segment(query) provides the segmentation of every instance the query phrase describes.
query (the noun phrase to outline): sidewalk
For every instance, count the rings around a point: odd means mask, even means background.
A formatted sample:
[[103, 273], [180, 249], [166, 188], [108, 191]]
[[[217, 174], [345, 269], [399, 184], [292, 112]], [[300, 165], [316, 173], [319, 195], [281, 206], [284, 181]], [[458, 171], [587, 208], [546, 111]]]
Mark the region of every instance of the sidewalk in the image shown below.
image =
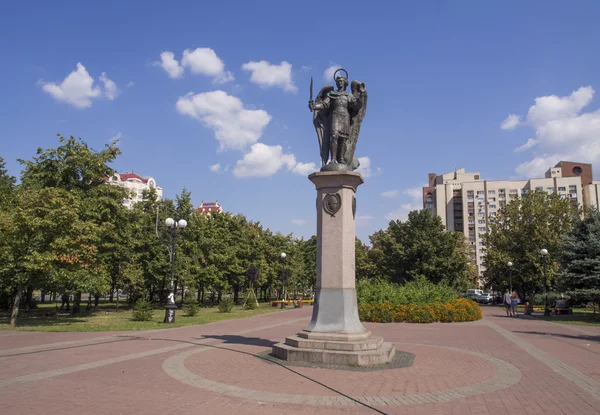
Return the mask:
[[378, 413], [401, 414], [598, 414], [600, 406], [600, 328], [554, 324], [533, 319], [507, 318], [499, 307], [483, 307], [484, 319], [478, 322], [422, 325], [410, 324], [364, 324], [375, 334], [395, 343], [398, 350], [412, 353], [416, 356], [412, 367], [370, 372], [341, 371], [306, 367], [281, 367], [253, 356], [270, 349], [272, 345], [303, 329], [310, 319], [312, 307], [204, 325], [156, 331], [112, 333], [42, 333], [0, 332], [0, 397], [4, 414], [29, 414], [43, 409], [45, 414], [234, 414]]

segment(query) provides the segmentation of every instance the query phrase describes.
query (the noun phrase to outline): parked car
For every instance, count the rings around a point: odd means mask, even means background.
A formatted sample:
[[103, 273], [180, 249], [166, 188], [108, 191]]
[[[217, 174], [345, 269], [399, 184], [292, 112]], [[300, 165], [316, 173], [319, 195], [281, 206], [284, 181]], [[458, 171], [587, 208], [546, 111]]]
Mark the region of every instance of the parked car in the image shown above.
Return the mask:
[[494, 297], [490, 292], [486, 292], [479, 295], [477, 299], [478, 303], [483, 304], [492, 304], [494, 300]]

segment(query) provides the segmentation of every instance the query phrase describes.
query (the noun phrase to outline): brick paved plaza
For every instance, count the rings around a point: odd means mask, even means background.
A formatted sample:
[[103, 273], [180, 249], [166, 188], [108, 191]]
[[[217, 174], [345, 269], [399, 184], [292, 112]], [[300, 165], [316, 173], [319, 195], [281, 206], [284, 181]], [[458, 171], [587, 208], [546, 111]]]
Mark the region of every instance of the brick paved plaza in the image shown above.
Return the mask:
[[204, 325], [154, 331], [114, 333], [38, 333], [0, 331], [0, 400], [4, 414], [226, 414], [377, 413], [406, 414], [600, 414], [600, 328], [557, 324], [524, 318], [506, 319], [501, 308], [484, 308], [484, 320], [472, 323], [428, 324], [365, 324], [373, 333], [395, 343], [397, 350], [415, 354], [412, 367], [366, 372], [277, 365], [255, 357], [286, 336], [300, 331], [310, 321], [311, 307]]

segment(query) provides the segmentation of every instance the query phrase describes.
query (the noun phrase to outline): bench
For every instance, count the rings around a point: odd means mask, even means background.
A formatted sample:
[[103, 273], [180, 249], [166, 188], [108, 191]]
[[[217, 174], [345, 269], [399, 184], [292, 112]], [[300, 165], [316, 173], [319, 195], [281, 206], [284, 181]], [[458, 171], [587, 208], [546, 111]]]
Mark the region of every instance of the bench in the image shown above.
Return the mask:
[[[274, 301], [270, 301], [270, 307], [280, 307], [282, 302], [282, 300], [272, 300]], [[310, 299], [306, 300], [303, 299], [302, 302], [303, 304], [312, 305], [314, 304], [314, 300]], [[285, 305], [293, 305], [295, 300], [285, 300]]]

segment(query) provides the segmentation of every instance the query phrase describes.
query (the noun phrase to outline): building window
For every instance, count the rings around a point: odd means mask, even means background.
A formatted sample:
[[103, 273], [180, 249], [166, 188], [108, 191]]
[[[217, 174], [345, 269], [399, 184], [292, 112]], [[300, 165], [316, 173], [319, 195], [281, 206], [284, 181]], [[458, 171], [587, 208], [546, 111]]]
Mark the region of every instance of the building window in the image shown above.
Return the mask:
[[483, 191], [477, 191], [477, 195], [480, 196], [478, 195], [483, 195], [486, 193]]
[[478, 231], [483, 232], [487, 231], [486, 230], [486, 228], [484, 227], [478, 227]]
[[496, 209], [496, 205], [493, 204], [488, 206], [490, 207], [488, 208], [492, 209]]
[[488, 193], [488, 195], [495, 195], [496, 191], [495, 193], [495, 190], [489, 190]]
[[474, 179], [477, 180], [479, 180], [480, 176], [479, 178], [479, 175], [474, 175]]
[[576, 191], [577, 187], [576, 185], [570, 185], [569, 188], [570, 191]]
[[543, 187], [539, 186], [534, 189], [537, 191], [543, 191], [544, 189]]
[[565, 194], [561, 194], [560, 197], [562, 199], [566, 199], [567, 197], [567, 195]]
[[495, 217], [496, 216], [496, 212], [491, 212], [490, 211], [489, 216]]
[[468, 224], [474, 224], [474, 219], [469, 219], [468, 222]]
[[484, 220], [478, 220], [478, 223], [481, 224], [485, 224], [486, 221]]
[[496, 198], [494, 197], [490, 197], [489, 199], [488, 197], [488, 202], [495, 202], [496, 200]]
[[510, 189], [509, 193], [512, 194], [518, 194], [518, 189]]
[[552, 187], [548, 187], [547, 190], [547, 192], [553, 192], [554, 190], [554, 188]]
[[581, 175], [583, 173], [583, 169], [579, 166], [575, 166], [574, 168], [573, 166], [572, 172], [576, 175]]

